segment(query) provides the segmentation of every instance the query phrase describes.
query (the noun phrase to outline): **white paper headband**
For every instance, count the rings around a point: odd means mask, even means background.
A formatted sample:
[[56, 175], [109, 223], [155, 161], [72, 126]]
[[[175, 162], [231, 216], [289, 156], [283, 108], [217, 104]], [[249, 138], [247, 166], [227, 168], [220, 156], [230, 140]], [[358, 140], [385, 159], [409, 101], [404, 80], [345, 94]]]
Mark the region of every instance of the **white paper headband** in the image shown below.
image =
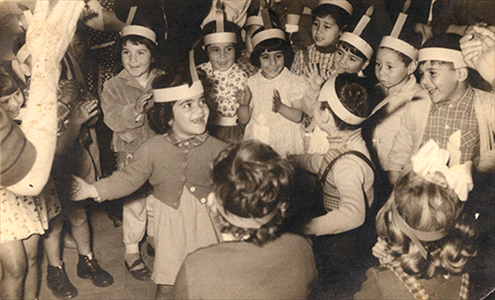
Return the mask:
[[194, 81], [192, 85], [184, 84], [184, 85], [167, 88], [157, 89], [153, 89], [154, 102], [157, 103], [171, 102], [173, 101], [189, 99], [193, 97], [201, 94], [204, 92], [203, 87], [200, 81]]
[[367, 59], [371, 58], [373, 54], [373, 48], [363, 39], [359, 36], [353, 33], [349, 32], [344, 32], [340, 38], [339, 40], [342, 41], [346, 42], [350, 44], [355, 47], [363, 53]]
[[445, 61], [454, 63], [454, 68], [468, 67], [464, 61], [462, 56], [461, 51], [457, 50], [437, 47], [429, 47], [427, 48], [423, 48], [419, 50], [418, 55], [418, 60], [419, 62], [428, 60]]
[[122, 37], [130, 35], [135, 35], [147, 38], [153, 42], [153, 43], [157, 44], [156, 35], [154, 31], [150, 29], [143, 26], [135, 25], [128, 25], [122, 28], [121, 35]]
[[259, 32], [253, 36], [252, 40], [253, 48], [254, 48], [260, 43], [266, 40], [274, 38], [277, 38], [285, 41], [286, 40], [285, 36], [285, 32], [280, 29], [276, 28], [269, 28], [271, 29], [266, 29]]
[[214, 43], [237, 43], [236, 34], [232, 32], [218, 32], [216, 33], [212, 33], [205, 36], [204, 37], [204, 44], [206, 45], [210, 45]]
[[342, 0], [321, 0], [318, 2], [318, 6], [325, 4], [328, 4], [337, 6], [343, 9], [351, 15], [352, 15], [353, 11], [353, 7], [348, 1]]
[[263, 20], [261, 16], [259, 15], [254, 15], [249, 17], [248, 17], [246, 21], [245, 27], [251, 26], [252, 25], [256, 25], [263, 26]]
[[387, 47], [393, 49], [402, 53], [406, 55], [415, 61], [418, 57], [418, 51], [415, 47], [408, 43], [395, 37], [389, 36], [384, 36], [381, 41], [380, 45], [378, 46], [383, 47]]

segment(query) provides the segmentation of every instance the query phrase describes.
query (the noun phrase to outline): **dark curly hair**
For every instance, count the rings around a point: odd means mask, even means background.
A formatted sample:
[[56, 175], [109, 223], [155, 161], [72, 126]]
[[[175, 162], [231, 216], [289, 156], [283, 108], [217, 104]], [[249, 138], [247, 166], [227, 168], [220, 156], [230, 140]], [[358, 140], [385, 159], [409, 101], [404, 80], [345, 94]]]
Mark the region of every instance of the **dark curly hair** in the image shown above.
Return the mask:
[[[429, 181], [418, 175], [412, 170], [406, 171], [398, 179], [392, 196], [378, 213], [376, 218], [377, 234], [386, 241], [392, 255], [399, 260], [404, 271], [411, 275], [417, 275], [421, 278], [431, 278], [438, 272], [443, 275], [461, 273], [469, 259], [476, 255], [475, 243], [476, 237], [476, 230], [471, 219], [461, 212], [464, 205], [458, 198], [455, 192], [449, 187], [445, 188]], [[424, 231], [434, 231], [446, 228], [450, 229], [447, 235], [439, 240], [422, 243], [428, 254], [427, 260], [420, 254], [419, 249], [401, 230], [395, 219], [392, 210], [392, 201], [395, 201], [398, 211], [407, 224], [414, 229]]]
[[[260, 69], [260, 57], [263, 52], [268, 51], [268, 52], [281, 50], [284, 56], [284, 63], [286, 68], [290, 69], [294, 58], [294, 53], [292, 48], [290, 44], [287, 40], [283, 40], [278, 38], [272, 38], [261, 42], [254, 48], [252, 53], [250, 59], [251, 64]], [[263, 27], [254, 32], [253, 37], [258, 33], [265, 29]]]
[[[174, 119], [172, 106], [177, 102], [174, 101], [170, 102], [155, 102], [153, 106], [147, 112], [147, 116], [149, 121], [149, 125], [152, 130], [158, 134], [163, 134], [167, 132], [170, 128], [169, 122]], [[192, 85], [192, 80], [190, 76], [186, 71], [182, 74], [165, 74], [157, 76], [154, 80], [152, 84], [152, 89], [159, 89], [180, 86], [185, 84]]]
[[255, 140], [248, 140], [233, 145], [221, 152], [215, 162], [212, 174], [215, 195], [226, 211], [240, 217], [247, 218], [261, 218], [274, 211], [278, 210], [274, 217], [266, 224], [257, 229], [236, 227], [220, 217], [224, 224], [223, 232], [228, 232], [240, 239], [249, 236], [247, 240], [259, 246], [277, 238], [280, 234], [280, 227], [285, 216], [285, 208], [289, 199], [293, 173], [293, 169], [290, 163], [284, 159], [269, 146]]

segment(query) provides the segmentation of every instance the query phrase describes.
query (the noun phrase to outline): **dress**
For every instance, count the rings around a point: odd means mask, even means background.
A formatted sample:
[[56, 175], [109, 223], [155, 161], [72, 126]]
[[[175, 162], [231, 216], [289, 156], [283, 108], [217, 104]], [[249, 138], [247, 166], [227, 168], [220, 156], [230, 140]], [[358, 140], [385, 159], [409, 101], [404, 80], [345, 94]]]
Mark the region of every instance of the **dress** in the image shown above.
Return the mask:
[[234, 143], [241, 140], [243, 133], [241, 128], [237, 122], [237, 114], [239, 107], [239, 101], [244, 95], [247, 78], [247, 74], [235, 63], [227, 70], [223, 72], [213, 69], [211, 62], [207, 62], [196, 67], [205, 73], [206, 77], [203, 81], [203, 85], [205, 89], [205, 94], [210, 111], [208, 123], [208, 130], [211, 135], [227, 143]]
[[317, 273], [313, 253], [310, 245], [303, 237], [293, 234], [284, 234], [278, 238], [260, 247], [248, 242], [226, 242], [198, 250], [188, 255], [178, 274], [174, 287], [174, 299], [306, 299], [309, 294], [312, 284], [316, 281]]
[[49, 227], [49, 221], [61, 212], [61, 208], [55, 187], [53, 182], [50, 178], [39, 196], [19, 196], [0, 186], [0, 244], [6, 242], [23, 239], [27, 238], [34, 234], [44, 234]]
[[306, 79], [292, 73], [285, 67], [276, 78], [270, 80], [265, 78], [261, 75], [261, 71], [249, 78], [247, 84], [251, 91], [252, 95], [250, 106], [252, 110], [251, 118], [246, 127], [244, 139], [256, 139], [269, 145], [281, 155], [285, 157], [286, 153], [296, 154], [300, 154], [304, 153], [303, 137], [304, 132], [301, 124], [295, 123], [287, 119], [280, 114], [272, 112], [273, 95], [275, 88], [279, 92], [282, 103], [290, 107], [294, 104], [300, 107], [300, 102], [307, 87]]

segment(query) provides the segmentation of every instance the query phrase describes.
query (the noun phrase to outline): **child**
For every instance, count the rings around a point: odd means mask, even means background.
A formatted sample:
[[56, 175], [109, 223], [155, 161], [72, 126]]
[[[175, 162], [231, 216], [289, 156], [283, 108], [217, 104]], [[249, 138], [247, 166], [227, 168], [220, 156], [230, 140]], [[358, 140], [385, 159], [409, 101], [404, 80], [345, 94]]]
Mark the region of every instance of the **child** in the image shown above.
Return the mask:
[[211, 189], [210, 166], [213, 160], [224, 147], [224, 143], [209, 135], [205, 130], [209, 112], [203, 93], [203, 89], [200, 81], [191, 82], [184, 76], [171, 74], [158, 76], [153, 82], [154, 106], [148, 113], [151, 128], [158, 134], [147, 141], [136, 151], [132, 162], [123, 169], [91, 185], [78, 178], [80, 188], [75, 197], [78, 201], [91, 196], [99, 201], [117, 198], [128, 195], [136, 190], [148, 179], [153, 187], [151, 199], [154, 210], [155, 250], [155, 258], [152, 279], [157, 285], [157, 299], [164, 296], [168, 285], [172, 285], [183, 261], [187, 254], [199, 248], [218, 242], [214, 228], [205, 205], [207, 196]]
[[214, 191], [208, 197], [208, 203], [221, 221], [223, 240], [228, 241], [195, 251], [187, 256], [178, 274], [174, 287], [174, 299], [232, 299], [240, 297], [250, 299], [306, 299], [317, 276], [313, 254], [309, 244], [303, 237], [289, 233], [282, 233], [280, 229], [287, 207], [292, 179], [292, 166], [267, 145], [250, 139], [223, 151], [216, 160], [213, 172]]
[[440, 149], [431, 139], [412, 159], [412, 170], [406, 170], [397, 180], [393, 194], [378, 214], [376, 219], [379, 242], [382, 246], [381, 266], [370, 268], [366, 274], [368, 278], [353, 299], [427, 299], [431, 297], [437, 299], [468, 299], [469, 277], [465, 267], [470, 258], [477, 254], [474, 245], [476, 234], [475, 227], [467, 216], [462, 212], [469, 188], [472, 184], [470, 173], [470, 163], [465, 166], [458, 165], [450, 170], [446, 165], [449, 155], [446, 150]]
[[[164, 72], [155, 68], [153, 64], [156, 58], [156, 34], [145, 26], [129, 25], [122, 30], [121, 51], [122, 62], [124, 69], [116, 76], [105, 83], [101, 99], [101, 105], [106, 125], [114, 132], [112, 140], [112, 149], [116, 152], [117, 164], [117, 169], [121, 170], [132, 158], [135, 151], [154, 134], [149, 127], [145, 109], [150, 105], [151, 91], [151, 84], [153, 79]], [[123, 235], [125, 247], [125, 259], [126, 267], [133, 277], [139, 280], [145, 280], [149, 279], [151, 272], [142, 260], [139, 251], [139, 243], [145, 234], [147, 219], [145, 193], [144, 188], [135, 194], [124, 200], [123, 211]], [[148, 241], [152, 243], [151, 223], [148, 230]]]
[[468, 74], [468, 70], [461, 53], [459, 43], [460, 36], [453, 34], [443, 34], [434, 37], [426, 42], [419, 51], [419, 66], [421, 77], [421, 84], [429, 94], [431, 101], [424, 99], [420, 101], [413, 101], [408, 104], [398, 132], [388, 156], [391, 184], [395, 182], [400, 172], [409, 161], [411, 156], [416, 153], [420, 146], [430, 139], [436, 141], [441, 149], [448, 149], [452, 156], [449, 164], [453, 165], [471, 160], [479, 171], [492, 168], [494, 163], [493, 152], [494, 147], [493, 143], [495, 112], [493, 94], [471, 88], [466, 81]]
[[311, 33], [314, 43], [302, 50], [296, 53], [291, 69], [291, 71], [299, 75], [303, 74], [305, 68], [309, 63], [318, 65], [321, 72], [331, 71], [335, 53], [335, 44], [341, 35], [342, 31], [349, 23], [352, 13], [352, 5], [346, 1], [329, 1], [321, 0], [316, 8], [312, 11], [313, 21]]
[[303, 132], [300, 123], [303, 117], [300, 101], [307, 86], [304, 78], [291, 73], [288, 68], [292, 62], [293, 54], [290, 44], [285, 40], [285, 33], [280, 29], [271, 28], [258, 31], [253, 37], [254, 50], [251, 56], [251, 63], [260, 68], [259, 72], [247, 80], [248, 90], [239, 110], [239, 121], [243, 124], [247, 124], [244, 139], [257, 139], [270, 145], [274, 150], [283, 155], [288, 152], [295, 154], [300, 154], [304, 152], [303, 143]]
[[247, 74], [237, 66], [235, 62], [237, 57], [237, 36], [233, 29], [235, 25], [229, 22], [225, 22], [225, 28], [232, 30], [228, 32], [223, 32], [224, 28], [216, 28], [218, 32], [214, 30], [219, 21], [208, 23], [203, 30], [205, 33], [204, 42], [209, 61], [198, 66], [198, 70], [201, 70], [206, 73], [206, 77], [204, 81], [205, 93], [211, 113], [207, 128], [209, 133], [213, 136], [227, 143], [234, 143], [240, 141], [243, 135], [242, 130], [237, 121], [237, 113], [239, 106], [239, 101], [244, 94], [245, 86], [247, 79]]
[[[375, 74], [379, 82], [379, 87], [386, 97], [384, 101], [388, 103], [381, 111], [380, 116], [369, 121], [373, 122], [370, 127], [374, 127], [371, 140], [378, 159], [379, 164], [384, 175], [383, 183], [389, 182], [385, 172], [389, 170], [389, 165], [388, 156], [390, 149], [400, 127], [400, 121], [405, 112], [405, 106], [412, 100], [416, 101], [429, 98], [426, 92], [416, 81], [416, 77], [413, 74], [417, 66], [417, 54], [418, 50], [409, 42], [403, 38], [399, 38], [399, 32], [393, 31], [394, 36], [384, 36], [376, 53]], [[384, 195], [392, 190], [388, 189]], [[386, 194], [384, 201], [389, 197]]]

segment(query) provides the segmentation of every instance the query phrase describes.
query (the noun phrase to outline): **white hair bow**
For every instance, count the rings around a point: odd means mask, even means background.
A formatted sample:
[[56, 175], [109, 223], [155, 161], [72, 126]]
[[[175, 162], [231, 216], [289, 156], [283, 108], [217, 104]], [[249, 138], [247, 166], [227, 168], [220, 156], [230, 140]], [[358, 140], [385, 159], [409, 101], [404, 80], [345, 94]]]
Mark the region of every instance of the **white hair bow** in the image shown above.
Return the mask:
[[[429, 181], [444, 187], [449, 187], [455, 191], [461, 201], [466, 201], [468, 197], [468, 193], [473, 189], [473, 184], [471, 171], [472, 167], [472, 161], [468, 161], [463, 164], [457, 164], [449, 168], [447, 164], [451, 155], [448, 150], [440, 149], [435, 140], [429, 140], [426, 144], [422, 146], [416, 154], [411, 159], [414, 172]], [[440, 172], [443, 176], [439, 176]]]

